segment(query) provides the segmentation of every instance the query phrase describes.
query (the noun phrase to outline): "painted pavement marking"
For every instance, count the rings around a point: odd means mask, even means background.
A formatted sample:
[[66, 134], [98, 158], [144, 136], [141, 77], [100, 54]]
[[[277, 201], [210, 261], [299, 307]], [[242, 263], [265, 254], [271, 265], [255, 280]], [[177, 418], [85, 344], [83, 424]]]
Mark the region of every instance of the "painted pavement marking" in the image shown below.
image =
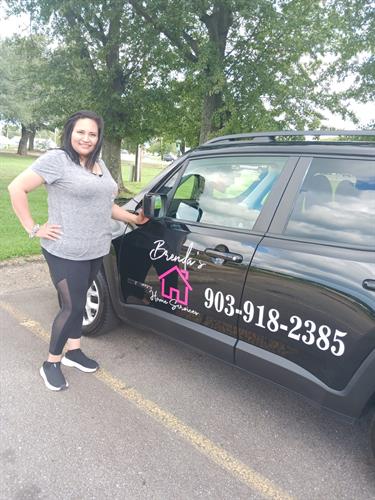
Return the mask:
[[[208, 458], [252, 489], [257, 491], [265, 497], [277, 500], [292, 500], [291, 496], [276, 486], [269, 480], [261, 474], [252, 469], [206, 437], [198, 432], [171, 413], [164, 410], [133, 388], [127, 387], [123, 381], [115, 377], [109, 372], [101, 368], [94, 376], [123, 398], [136, 406], [144, 413], [151, 417], [169, 430], [177, 434]], [[23, 326], [45, 342], [49, 343], [50, 334], [39, 323], [33, 320], [7, 302], [0, 301], [0, 307], [15, 319]]]

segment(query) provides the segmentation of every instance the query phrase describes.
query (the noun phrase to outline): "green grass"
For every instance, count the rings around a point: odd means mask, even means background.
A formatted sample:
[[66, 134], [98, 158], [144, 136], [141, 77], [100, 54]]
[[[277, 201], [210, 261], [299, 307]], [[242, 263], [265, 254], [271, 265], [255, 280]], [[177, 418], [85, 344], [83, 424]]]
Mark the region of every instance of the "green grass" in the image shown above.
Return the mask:
[[[40, 245], [38, 239], [30, 240], [18, 220], [12, 209], [7, 187], [13, 178], [29, 166], [35, 160], [36, 156], [21, 157], [13, 153], [0, 153], [0, 260], [23, 256], [34, 255], [40, 253]], [[139, 191], [154, 177], [159, 173], [164, 166], [163, 164], [152, 164], [144, 162], [142, 166], [142, 181], [138, 183], [128, 182], [130, 171], [131, 161], [122, 163], [122, 173], [124, 184], [131, 194], [127, 193], [119, 193], [121, 197], [128, 198]], [[35, 221], [42, 223], [47, 220], [47, 192], [43, 186], [29, 194], [29, 199], [30, 209]]]
[[157, 164], [144, 162], [142, 164], [142, 176], [141, 182], [129, 182], [132, 161], [122, 161], [122, 176], [125, 187], [129, 190], [131, 194], [127, 193], [119, 193], [119, 196], [127, 198], [131, 197], [132, 194], [136, 194], [156, 176], [160, 173], [163, 168], [165, 168], [165, 164], [161, 163]]

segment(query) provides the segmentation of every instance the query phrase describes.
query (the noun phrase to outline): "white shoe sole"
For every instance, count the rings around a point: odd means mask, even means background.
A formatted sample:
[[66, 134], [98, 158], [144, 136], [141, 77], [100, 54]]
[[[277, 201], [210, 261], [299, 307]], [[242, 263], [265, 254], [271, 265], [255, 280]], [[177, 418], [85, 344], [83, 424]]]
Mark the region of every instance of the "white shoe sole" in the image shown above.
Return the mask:
[[69, 385], [67, 381], [65, 386], [59, 387], [52, 386], [48, 381], [43, 368], [42, 366], [39, 371], [40, 374], [43, 379], [45, 384], [47, 388], [53, 391], [58, 391], [66, 389]]
[[86, 373], [92, 373], [98, 370], [98, 367], [94, 368], [89, 368], [82, 365], [76, 362], [69, 359], [64, 356], [61, 360], [61, 363], [66, 366], [70, 367], [74, 367]]

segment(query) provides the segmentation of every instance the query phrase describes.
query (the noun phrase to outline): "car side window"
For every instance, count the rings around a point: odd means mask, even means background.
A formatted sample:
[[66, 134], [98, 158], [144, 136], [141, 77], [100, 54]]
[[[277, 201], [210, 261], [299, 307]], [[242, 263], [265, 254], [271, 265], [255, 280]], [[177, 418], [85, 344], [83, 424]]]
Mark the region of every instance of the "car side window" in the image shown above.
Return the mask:
[[347, 244], [375, 247], [375, 162], [363, 160], [315, 158], [312, 162], [303, 183], [284, 233], [289, 236], [318, 240], [324, 240], [338, 244], [348, 245]]
[[273, 186], [287, 161], [286, 157], [226, 157], [203, 159], [194, 159], [189, 162], [176, 190], [168, 210], [167, 216], [187, 221], [220, 226], [229, 228], [252, 229]]

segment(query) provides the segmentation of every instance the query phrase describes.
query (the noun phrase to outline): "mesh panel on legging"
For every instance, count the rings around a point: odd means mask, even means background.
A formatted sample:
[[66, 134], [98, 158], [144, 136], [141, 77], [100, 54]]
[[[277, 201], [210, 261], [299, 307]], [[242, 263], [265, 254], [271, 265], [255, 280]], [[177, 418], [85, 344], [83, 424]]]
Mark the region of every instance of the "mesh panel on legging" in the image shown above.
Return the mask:
[[78, 293], [74, 293], [74, 300], [72, 300], [67, 280], [65, 279], [56, 284], [61, 303], [61, 309], [54, 321], [52, 327], [49, 353], [56, 355], [60, 355], [68, 338], [80, 338], [82, 333], [82, 323], [83, 311], [86, 300], [85, 291]]
[[68, 280], [64, 279], [55, 285], [57, 289], [60, 301], [60, 306], [61, 308], [52, 325], [49, 353], [58, 355], [61, 353], [68, 338], [68, 331], [64, 328], [67, 324], [72, 312], [72, 303], [67, 282]]
[[52, 279], [59, 296], [61, 309], [55, 319], [52, 328], [50, 347], [50, 353], [54, 355], [60, 355], [68, 338], [72, 338], [77, 339], [81, 337], [82, 331], [82, 321], [86, 300], [87, 291], [101, 266], [102, 258], [94, 259], [90, 261], [74, 261], [54, 256], [43, 249], [43, 253], [47, 261]]
[[72, 338], [77, 339], [81, 337], [82, 333], [82, 323], [83, 313], [86, 301], [86, 296], [87, 286], [84, 280], [79, 276], [74, 279], [64, 279], [58, 283], [56, 285], [61, 301], [61, 310], [58, 314], [54, 322], [52, 327], [50, 347], [50, 354], [61, 354], [63, 348], [68, 338]]

